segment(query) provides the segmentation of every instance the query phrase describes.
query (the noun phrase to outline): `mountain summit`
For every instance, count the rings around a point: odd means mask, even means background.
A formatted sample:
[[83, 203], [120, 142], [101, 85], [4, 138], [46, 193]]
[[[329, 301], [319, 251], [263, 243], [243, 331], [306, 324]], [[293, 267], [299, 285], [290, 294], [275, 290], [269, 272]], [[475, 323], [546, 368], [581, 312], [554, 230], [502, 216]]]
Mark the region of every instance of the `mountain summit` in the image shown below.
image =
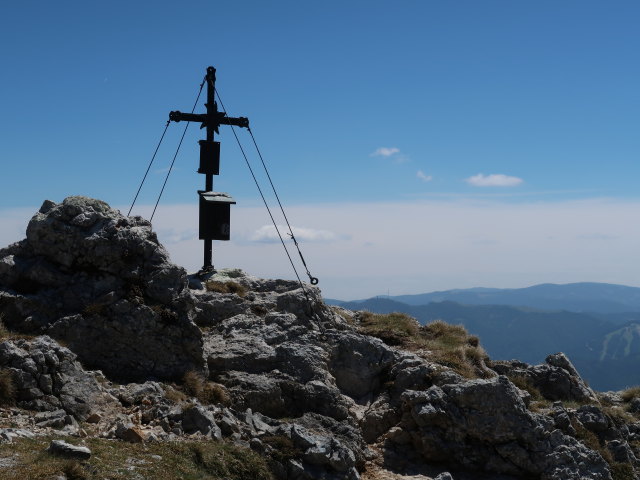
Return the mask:
[[224, 270], [201, 279], [172, 264], [148, 222], [139, 217], [127, 218], [103, 202], [83, 197], [70, 197], [58, 204], [47, 201], [29, 223], [26, 239], [0, 250], [0, 310], [5, 325], [0, 342], [0, 467], [3, 478], [238, 478], [307, 480], [462, 479], [633, 479], [638, 462], [640, 392], [598, 394], [588, 387], [564, 353], [550, 354], [542, 365], [491, 361], [476, 338], [461, 327], [436, 321], [424, 326], [403, 314], [378, 315], [327, 306], [316, 287], [290, 281], [255, 278], [239, 270]]

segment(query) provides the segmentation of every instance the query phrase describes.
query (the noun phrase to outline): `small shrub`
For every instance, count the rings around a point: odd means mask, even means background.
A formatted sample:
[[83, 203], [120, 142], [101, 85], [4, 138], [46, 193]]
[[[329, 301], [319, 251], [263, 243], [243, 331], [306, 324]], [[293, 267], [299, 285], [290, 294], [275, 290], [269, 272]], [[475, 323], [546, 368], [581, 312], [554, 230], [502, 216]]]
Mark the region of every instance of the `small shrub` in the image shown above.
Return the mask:
[[640, 397], [640, 386], [635, 386], [627, 389], [622, 392], [621, 395], [622, 400], [627, 403], [637, 397]]
[[0, 405], [9, 406], [14, 404], [16, 399], [16, 394], [17, 392], [12, 373], [9, 369], [0, 369]]
[[211, 280], [205, 283], [205, 287], [208, 291], [220, 293], [230, 293], [238, 295], [240, 297], [244, 297], [247, 292], [247, 288], [239, 283], [232, 281], [223, 282]]

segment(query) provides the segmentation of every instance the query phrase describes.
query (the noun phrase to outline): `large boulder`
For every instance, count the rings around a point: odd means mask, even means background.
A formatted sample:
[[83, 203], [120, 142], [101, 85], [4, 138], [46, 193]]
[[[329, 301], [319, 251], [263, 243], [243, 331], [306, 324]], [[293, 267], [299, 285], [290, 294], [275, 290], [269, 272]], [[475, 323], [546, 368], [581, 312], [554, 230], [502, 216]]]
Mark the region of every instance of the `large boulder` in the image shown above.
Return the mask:
[[520, 377], [538, 390], [546, 399], [554, 401], [561, 400], [583, 402], [597, 402], [596, 394], [587, 385], [569, 359], [564, 353], [558, 353], [547, 356], [544, 364], [536, 365], [530, 365], [516, 360], [497, 362], [493, 364], [494, 371], [512, 377]]
[[503, 375], [489, 380], [471, 380], [461, 383], [430, 387], [424, 391], [408, 391], [403, 394], [404, 405], [401, 426], [405, 433], [409, 433], [414, 448], [428, 461], [454, 463], [467, 470], [488, 471], [504, 474], [552, 480], [582, 479], [607, 480], [611, 478], [608, 464], [598, 453], [588, 448], [574, 438], [555, 429], [554, 423], [550, 418], [529, 412], [526, 407], [517, 388]]
[[103, 370], [108, 375], [121, 379], [178, 378], [190, 370], [206, 369], [202, 355], [202, 339], [200, 330], [190, 319], [190, 298], [185, 270], [170, 262], [167, 252], [159, 243], [150, 223], [140, 217], [126, 217], [103, 202], [85, 197], [69, 197], [59, 204], [46, 201], [29, 223], [25, 240], [0, 250], [0, 306], [5, 324], [12, 329], [33, 334], [47, 334], [64, 341], [86, 366]]

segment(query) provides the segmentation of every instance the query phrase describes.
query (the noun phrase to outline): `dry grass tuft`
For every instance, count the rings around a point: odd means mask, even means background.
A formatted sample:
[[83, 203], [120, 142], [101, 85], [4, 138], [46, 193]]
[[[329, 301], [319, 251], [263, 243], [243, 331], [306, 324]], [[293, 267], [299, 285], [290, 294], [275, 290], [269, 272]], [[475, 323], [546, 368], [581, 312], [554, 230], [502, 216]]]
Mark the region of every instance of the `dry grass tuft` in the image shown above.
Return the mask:
[[514, 374], [512, 375], [507, 375], [510, 381], [519, 389], [527, 392], [531, 395], [531, 399], [535, 401], [542, 402], [545, 400], [539, 389], [534, 386], [532, 381], [528, 376], [520, 374]]
[[10, 370], [2, 368], [4, 369], [0, 369], [0, 406], [10, 406], [15, 404], [17, 391], [14, 381], [12, 372]]
[[616, 427], [620, 427], [624, 425], [636, 423], [637, 419], [633, 415], [624, 409], [618, 406], [603, 406], [602, 409], [603, 413], [613, 422]]
[[25, 339], [27, 340], [35, 338], [35, 335], [19, 333], [14, 332], [7, 328], [3, 321], [3, 316], [4, 315], [0, 314], [0, 342], [10, 340]]
[[65, 476], [68, 480], [89, 480], [89, 475], [87, 471], [83, 466], [83, 465], [76, 461], [67, 461], [62, 467], [62, 471]]
[[186, 393], [196, 398], [203, 404], [214, 404], [219, 403], [224, 405], [228, 405], [232, 402], [226, 388], [220, 384], [206, 380], [201, 374], [195, 371], [188, 371], [183, 378], [183, 385]]
[[269, 454], [269, 456], [280, 463], [285, 464], [291, 459], [297, 458], [303, 455], [304, 451], [296, 447], [291, 439], [283, 435], [269, 435], [261, 437], [262, 442], [273, 449]]
[[640, 386], [634, 386], [625, 390], [621, 393], [621, 397], [623, 401], [627, 403], [637, 397], [640, 397]]
[[386, 314], [375, 314], [367, 311], [363, 311], [358, 314], [357, 318], [359, 322], [359, 329], [362, 333], [380, 338], [386, 343], [390, 345], [398, 345], [405, 346], [417, 337], [419, 333], [420, 327], [419, 323], [412, 317], [406, 314], [397, 312]]
[[486, 364], [488, 357], [485, 351], [480, 345], [479, 338], [474, 335], [470, 335], [462, 325], [454, 325], [438, 320], [422, 326], [412, 317], [404, 313], [376, 314], [364, 311], [357, 314], [354, 323], [356, 323], [360, 332], [369, 335], [382, 339], [385, 343], [403, 348], [423, 355], [429, 360], [451, 368], [462, 376], [469, 378], [488, 377], [489, 373]]
[[9, 331], [4, 324], [3, 320], [4, 318], [3, 314], [0, 314], [0, 341], [2, 341], [9, 338], [10, 337], [10, 333]]
[[[34, 439], [17, 439], [11, 444], [0, 444], [0, 458], [11, 457], [16, 463], [9, 468], [2, 469], [1, 479], [6, 480], [41, 479], [45, 480], [57, 478], [63, 475], [70, 480], [129, 480], [133, 478], [160, 480], [192, 479], [209, 480], [232, 479], [275, 480], [268, 466], [268, 461], [249, 449], [240, 447], [226, 442], [196, 441], [174, 442], [154, 442], [146, 444], [138, 444], [95, 438], [87, 438], [83, 442], [93, 453], [90, 459], [80, 463], [49, 454], [45, 451], [52, 437], [39, 437]], [[133, 464], [130, 459], [137, 460]]]
[[207, 291], [215, 292], [220, 293], [230, 293], [238, 295], [239, 297], [243, 297], [247, 294], [248, 290], [246, 287], [236, 282], [232, 281], [221, 282], [219, 281], [210, 280], [205, 283], [205, 287]]
[[165, 389], [165, 398], [174, 403], [178, 404], [186, 401], [188, 398], [183, 392], [169, 385]]

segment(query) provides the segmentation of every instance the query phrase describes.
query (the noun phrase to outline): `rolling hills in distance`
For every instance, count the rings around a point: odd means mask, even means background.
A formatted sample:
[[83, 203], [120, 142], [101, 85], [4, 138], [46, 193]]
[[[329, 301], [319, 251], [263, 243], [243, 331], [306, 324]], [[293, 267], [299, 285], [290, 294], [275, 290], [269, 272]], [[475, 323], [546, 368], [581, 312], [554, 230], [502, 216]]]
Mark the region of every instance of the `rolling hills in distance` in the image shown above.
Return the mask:
[[381, 296], [363, 300], [347, 301], [327, 299], [328, 303], [354, 310], [367, 310], [377, 313], [403, 312], [415, 317], [422, 325], [438, 319], [451, 323], [464, 325], [471, 333], [479, 336], [482, 344], [493, 360], [515, 359], [534, 364], [543, 362], [547, 355], [561, 351], [567, 354], [583, 377], [596, 390], [619, 390], [640, 383], [640, 288], [602, 283], [574, 283], [564, 285], [544, 284], [518, 289], [475, 288], [426, 293], [417, 295]]

